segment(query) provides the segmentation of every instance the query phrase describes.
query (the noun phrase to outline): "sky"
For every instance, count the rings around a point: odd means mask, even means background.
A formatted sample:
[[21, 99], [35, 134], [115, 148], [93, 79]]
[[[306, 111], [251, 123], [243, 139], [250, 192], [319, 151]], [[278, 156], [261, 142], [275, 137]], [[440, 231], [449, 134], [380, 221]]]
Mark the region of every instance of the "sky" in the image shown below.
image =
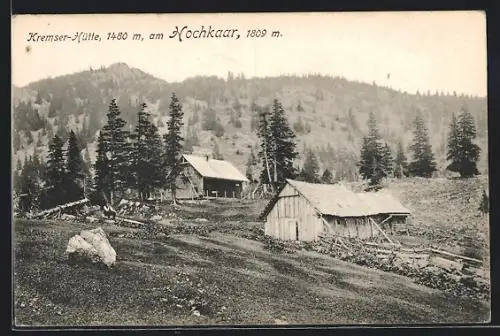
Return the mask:
[[[15, 86], [24, 86], [34, 81], [122, 62], [170, 82], [183, 80], [196, 75], [214, 75], [226, 77], [228, 72], [241, 73], [248, 77], [278, 76], [284, 74], [301, 74], [316, 73], [339, 76], [353, 80], [386, 86], [409, 93], [429, 91], [456, 92], [486, 97], [487, 86], [486, 19], [484, 13], [476, 11], [437, 12], [278, 13], [254, 14], [247, 13], [213, 14], [109, 14], [75, 15], [25, 15], [12, 17], [12, 81]], [[189, 26], [184, 30], [215, 29], [238, 29], [239, 38], [183, 38], [182, 42], [175, 38], [168, 38], [177, 27]], [[77, 32], [100, 34], [101, 41], [71, 42], [38, 42], [28, 41], [30, 33], [45, 34], [65, 34], [73, 36]], [[127, 32], [127, 40], [105, 40], [109, 32]], [[266, 37], [247, 38], [247, 30], [266, 29]], [[163, 33], [163, 40], [147, 40], [150, 33]], [[133, 33], [141, 33], [145, 40], [140, 42], [132, 40]], [[271, 31], [279, 31], [282, 37], [271, 37]]]

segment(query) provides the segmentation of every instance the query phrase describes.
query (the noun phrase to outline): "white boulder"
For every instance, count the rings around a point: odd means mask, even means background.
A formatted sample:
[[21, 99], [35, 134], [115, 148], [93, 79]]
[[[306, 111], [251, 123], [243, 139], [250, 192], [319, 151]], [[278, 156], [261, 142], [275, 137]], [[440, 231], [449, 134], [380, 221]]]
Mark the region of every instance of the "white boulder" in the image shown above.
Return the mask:
[[77, 256], [89, 260], [93, 263], [97, 263], [101, 262], [110, 268], [116, 261], [116, 253], [115, 251], [109, 242], [105, 233], [102, 228], [99, 227], [92, 230], [85, 230], [81, 231], [80, 235], [75, 235], [69, 240], [66, 251], [71, 256]]

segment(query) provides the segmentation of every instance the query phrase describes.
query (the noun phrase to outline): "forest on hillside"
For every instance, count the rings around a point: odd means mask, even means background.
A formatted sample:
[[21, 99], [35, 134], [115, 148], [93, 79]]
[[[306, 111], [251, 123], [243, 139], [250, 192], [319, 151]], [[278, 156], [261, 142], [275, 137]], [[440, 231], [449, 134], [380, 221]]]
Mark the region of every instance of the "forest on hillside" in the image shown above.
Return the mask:
[[170, 83], [122, 63], [117, 63], [110, 66], [34, 82], [23, 88], [14, 88], [14, 121], [13, 144], [16, 157], [22, 160], [36, 152], [40, 156], [46, 156], [50, 139], [57, 133], [65, 142], [71, 129], [75, 132], [79, 148], [83, 151], [85, 160], [94, 161], [97, 131], [104, 125], [108, 104], [114, 97], [130, 130], [135, 127], [139, 105], [145, 102], [160, 133], [165, 133], [170, 97], [174, 90], [183, 105], [184, 117], [184, 136], [189, 150], [216, 152], [244, 171], [250, 151], [257, 151], [258, 142], [256, 127], [258, 111], [270, 108], [273, 99], [280, 99], [289, 123], [297, 135], [298, 165], [302, 164], [309, 151], [316, 153], [322, 170], [329, 168], [339, 179], [358, 179], [356, 164], [358, 160], [363, 138], [367, 133], [367, 121], [370, 113], [374, 113], [382, 137], [394, 154], [400, 142], [406, 150], [411, 143], [413, 121], [418, 114], [422, 115], [429, 129], [430, 140], [438, 165], [438, 172], [443, 174], [446, 166], [446, 137], [453, 113], [458, 114], [463, 106], [473, 115], [477, 128], [477, 139], [482, 151], [478, 167], [482, 173], [487, 172], [487, 109], [485, 97], [476, 97], [450, 92], [421, 92], [411, 94], [372, 84], [349, 81], [341, 77], [317, 75], [248, 78], [229, 72], [226, 78], [196, 76], [177, 83]]

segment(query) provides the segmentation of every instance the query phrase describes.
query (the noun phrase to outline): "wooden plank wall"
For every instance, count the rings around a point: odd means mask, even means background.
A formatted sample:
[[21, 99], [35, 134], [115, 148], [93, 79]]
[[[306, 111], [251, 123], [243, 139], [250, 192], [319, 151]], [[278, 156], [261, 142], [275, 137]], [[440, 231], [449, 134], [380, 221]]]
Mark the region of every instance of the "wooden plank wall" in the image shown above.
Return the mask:
[[323, 223], [309, 203], [302, 196], [298, 195], [294, 189], [287, 185], [281, 192], [278, 200], [273, 208], [267, 216], [265, 227], [265, 234], [284, 240], [296, 240], [296, 222], [298, 222], [299, 228], [299, 240], [304, 241], [309, 241], [318, 239], [318, 235], [323, 231]]
[[331, 225], [334, 229], [336, 235], [338, 235], [342, 237], [367, 239], [378, 235], [378, 231], [374, 228], [373, 228], [367, 217], [352, 217], [342, 218], [331, 216], [327, 216], [326, 219]]

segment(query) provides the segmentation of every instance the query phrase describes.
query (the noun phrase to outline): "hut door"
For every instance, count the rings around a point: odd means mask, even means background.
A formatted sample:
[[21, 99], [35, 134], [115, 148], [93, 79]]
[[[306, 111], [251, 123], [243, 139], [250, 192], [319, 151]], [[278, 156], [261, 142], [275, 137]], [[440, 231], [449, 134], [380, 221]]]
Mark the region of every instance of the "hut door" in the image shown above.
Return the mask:
[[296, 232], [295, 230], [296, 235], [296, 239], [298, 242], [299, 238], [299, 228], [298, 221], [295, 222], [295, 226]]

